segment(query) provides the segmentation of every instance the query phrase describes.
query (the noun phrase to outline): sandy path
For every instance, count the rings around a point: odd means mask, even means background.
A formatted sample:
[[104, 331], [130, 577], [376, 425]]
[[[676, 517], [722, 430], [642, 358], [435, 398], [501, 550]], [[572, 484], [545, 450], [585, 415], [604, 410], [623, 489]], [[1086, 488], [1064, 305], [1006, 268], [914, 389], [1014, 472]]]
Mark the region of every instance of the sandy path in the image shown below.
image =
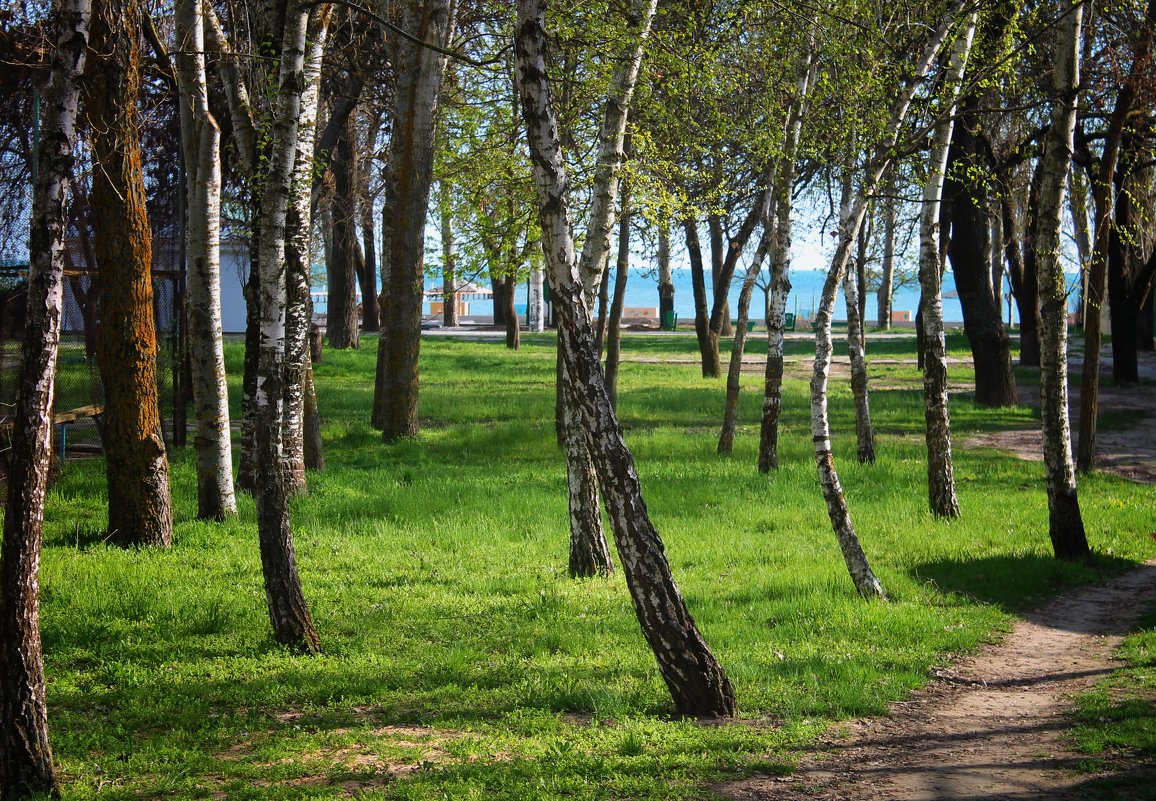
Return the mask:
[[725, 797], [735, 799], [821, 799], [825, 801], [903, 800], [1085, 799], [1080, 785], [1090, 777], [1073, 769], [1082, 758], [1069, 750], [1065, 714], [1071, 694], [1085, 690], [1113, 668], [1112, 653], [1142, 611], [1156, 599], [1156, 564], [1155, 560], [1107, 584], [1073, 590], [1019, 621], [1002, 643], [949, 670], [943, 670], [928, 688], [893, 706], [889, 717], [856, 721], [837, 729], [805, 756], [796, 774], [784, 777], [757, 776], [715, 789]]

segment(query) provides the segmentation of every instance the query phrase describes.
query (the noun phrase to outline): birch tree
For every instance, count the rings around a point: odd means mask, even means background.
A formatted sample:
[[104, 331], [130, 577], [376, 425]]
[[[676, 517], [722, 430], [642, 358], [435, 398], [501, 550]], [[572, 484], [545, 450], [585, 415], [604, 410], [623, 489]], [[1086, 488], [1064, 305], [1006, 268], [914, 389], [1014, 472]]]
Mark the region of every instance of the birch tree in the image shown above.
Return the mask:
[[948, 403], [946, 340], [943, 321], [941, 276], [943, 271], [940, 238], [940, 212], [957, 96], [962, 82], [977, 23], [977, 13], [973, 13], [969, 18], [952, 51], [944, 86], [945, 104], [944, 118], [936, 125], [931, 144], [928, 173], [924, 184], [920, 234], [920, 261], [921, 309], [923, 322], [925, 430], [928, 459], [928, 482], [929, 502], [932, 513], [938, 517], [954, 518], [959, 516], [960, 510], [955, 490], [950, 434], [950, 417]]
[[151, 272], [152, 238], [147, 216], [140, 153], [140, 115], [139, 111], [141, 6], [121, 0], [95, 0], [92, 7], [91, 55], [86, 67], [84, 96], [95, 166], [92, 183], [94, 246], [100, 271], [99, 297], [101, 316], [97, 358], [105, 390], [104, 442], [108, 488], [108, 529], [111, 540], [124, 545], [171, 545], [172, 517], [168, 462], [160, 423], [156, 375], [156, 343]]
[[0, 799], [15, 799], [59, 793], [49, 740], [39, 616], [39, 562], [51, 451], [52, 417], [57, 356], [62, 310], [65, 230], [68, 222], [65, 208], [76, 145], [76, 122], [80, 93], [79, 80], [87, 53], [90, 0], [62, 0], [54, 4], [52, 17], [55, 39], [49, 84], [43, 94], [43, 111], [30, 231], [30, 261], [23, 350], [12, 438], [0, 565]]
[[[286, 229], [299, 146], [303, 94], [307, 92], [306, 67], [310, 21], [317, 12], [291, 5], [286, 11], [282, 28], [281, 57], [261, 206], [259, 282], [260, 298], [260, 340], [255, 400], [256, 414], [256, 463], [258, 532], [269, 614], [276, 641], [305, 652], [316, 653], [321, 649], [298, 575], [289, 514], [290, 477], [284, 461], [284, 428], [287, 378], [288, 302]], [[276, 30], [275, 19], [269, 27]]]
[[1054, 97], [1041, 166], [1036, 247], [1040, 294], [1041, 406], [1049, 515], [1049, 532], [1056, 558], [1072, 561], [1087, 561], [1091, 556], [1079, 507], [1068, 412], [1067, 342], [1067, 293], [1063, 266], [1060, 258], [1062, 213], [1072, 152], [1080, 81], [1080, 65], [1084, 3], [1079, 0], [1061, 3], [1054, 53], [1053, 89]]
[[546, 258], [559, 321], [563, 367], [572, 382], [574, 406], [585, 428], [588, 451], [594, 461], [637, 616], [679, 713], [712, 716], [732, 716], [736, 710], [733, 687], [698, 631], [675, 584], [660, 539], [648, 515], [633, 461], [607, 394], [593, 340], [593, 331], [588, 307], [583, 298], [584, 283], [575, 253], [569, 209], [569, 186], [558, 137], [559, 130], [547, 74], [545, 14], [540, 0], [519, 0], [515, 44], [518, 63], [518, 87], [528, 134]]
[[198, 518], [219, 520], [237, 513], [233, 487], [231, 436], [222, 334], [219, 242], [221, 190], [220, 129], [209, 108], [208, 83], [204, 54], [205, 48], [203, 0], [178, 0], [176, 7], [176, 77], [180, 91], [181, 128], [187, 186], [187, 246], [188, 261], [187, 330], [196, 425], [195, 446], [197, 466]]
[[850, 164], [844, 172], [838, 234], [835, 253], [823, 287], [820, 303], [816, 313], [816, 354], [810, 386], [812, 438], [820, 482], [831, 522], [852, 579], [859, 593], [865, 597], [885, 597], [883, 587], [870, 569], [854, 528], [834, 463], [827, 406], [827, 388], [832, 350], [831, 321], [837, 290], [849, 263], [850, 253], [866, 214], [869, 198], [874, 195], [900, 137], [901, 127], [922, 81], [926, 77], [946, 39], [962, 4], [961, 0], [955, 0], [949, 6], [916, 63], [913, 74], [899, 91], [880, 141], [871, 151], [883, 154], [868, 166], [861, 183], [856, 189]]

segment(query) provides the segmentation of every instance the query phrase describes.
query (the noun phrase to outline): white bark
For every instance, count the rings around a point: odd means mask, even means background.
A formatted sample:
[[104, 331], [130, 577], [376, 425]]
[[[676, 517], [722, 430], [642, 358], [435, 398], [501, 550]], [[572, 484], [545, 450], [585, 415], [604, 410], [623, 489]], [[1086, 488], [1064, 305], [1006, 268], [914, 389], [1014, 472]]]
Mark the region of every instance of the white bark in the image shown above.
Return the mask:
[[530, 271], [528, 304], [527, 315], [529, 332], [543, 332], [545, 327], [544, 321], [545, 317], [544, 286], [545, 274], [541, 269], [535, 269]]
[[186, 318], [196, 426], [195, 445], [197, 467], [198, 517], [220, 520], [237, 513], [233, 486], [231, 432], [222, 336], [220, 273], [220, 217], [221, 185], [220, 130], [209, 108], [207, 75], [204, 54], [205, 46], [203, 0], [178, 0], [176, 7], [176, 75], [180, 91], [181, 125], [187, 187], [187, 230], [188, 286]]
[[1041, 168], [1041, 178], [1037, 216], [1037, 266], [1040, 297], [1041, 405], [1050, 525], [1049, 532], [1057, 559], [1087, 560], [1090, 555], [1078, 502], [1076, 474], [1073, 458], [1068, 407], [1066, 284], [1060, 255], [1061, 243], [1062, 211], [1072, 153], [1080, 78], [1080, 61], [1083, 2], [1063, 3], [1063, 15], [1058, 25], [1053, 74], [1055, 98]]
[[953, 49], [944, 86], [946, 104], [945, 117], [935, 128], [930, 152], [928, 176], [924, 184], [920, 234], [920, 256], [921, 310], [923, 325], [924, 370], [925, 436], [928, 454], [928, 480], [929, 502], [932, 513], [939, 517], [958, 518], [960, 510], [955, 490], [951, 449], [946, 347], [942, 307], [941, 279], [943, 268], [939, 218], [949, 151], [954, 126], [953, 117], [978, 19], [978, 12], [972, 12]]

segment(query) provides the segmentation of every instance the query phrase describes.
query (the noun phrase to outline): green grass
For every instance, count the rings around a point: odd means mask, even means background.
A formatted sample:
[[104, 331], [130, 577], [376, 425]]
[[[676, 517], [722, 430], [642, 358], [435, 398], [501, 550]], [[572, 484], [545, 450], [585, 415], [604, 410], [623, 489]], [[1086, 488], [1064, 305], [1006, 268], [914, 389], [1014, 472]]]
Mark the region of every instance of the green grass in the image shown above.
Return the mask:
[[1089, 772], [1114, 774], [1088, 783], [1100, 795], [1116, 797], [1123, 791], [1129, 798], [1156, 799], [1156, 791], [1151, 766], [1156, 763], [1156, 607], [1140, 620], [1136, 631], [1126, 639], [1116, 655], [1124, 664], [1093, 690], [1078, 697], [1072, 717], [1075, 725], [1073, 734], [1078, 751], [1090, 757], [1084, 766]]
[[[422, 438], [386, 447], [368, 424], [376, 342], [370, 338], [359, 352], [327, 352], [317, 371], [328, 470], [310, 477], [310, 496], [294, 501], [294, 531], [302, 576], [326, 652], [316, 659], [292, 655], [272, 643], [264, 605], [252, 501], [242, 498], [240, 517], [221, 526], [195, 521], [194, 461], [189, 450], [173, 454], [175, 545], [170, 551], [125, 551], [104, 545], [103, 463], [70, 462], [49, 501], [43, 563], [43, 618], [53, 745], [69, 799], [213, 798], [274, 799], [366, 797], [396, 799], [687, 799], [708, 797], [711, 783], [756, 771], [788, 770], [795, 752], [832, 720], [884, 711], [888, 703], [927, 681], [929, 668], [1001, 635], [1015, 611], [1154, 554], [1148, 535], [1156, 508], [1152, 491], [1107, 476], [1081, 481], [1081, 504], [1099, 568], [1059, 564], [1049, 556], [1043, 468], [987, 451], [955, 451], [962, 520], [938, 523], [927, 513], [919, 383], [913, 367], [886, 365], [873, 373], [889, 386], [871, 398], [880, 435], [877, 466], [855, 465], [850, 390], [832, 386], [831, 410], [838, 463], [855, 524], [892, 602], [866, 604], [855, 595], [828, 523], [811, 456], [805, 381], [786, 385], [779, 471], [767, 478], [754, 471], [760, 379], [747, 378], [734, 456], [714, 455], [724, 385], [702, 379], [695, 364], [626, 363], [620, 377], [620, 413], [655, 522], [694, 618], [736, 685], [743, 720], [718, 726], [671, 719], [669, 698], [639, 632], [623, 580], [573, 582], [568, 578], [564, 463], [554, 444], [552, 339], [532, 336], [517, 354], [499, 344], [430, 339], [422, 344]], [[960, 440], [977, 431], [1031, 423], [1026, 410], [981, 410], [963, 399], [953, 404], [953, 429]], [[693, 337], [630, 337], [624, 347], [693, 357]], [[240, 374], [240, 350], [227, 352], [231, 374]]]

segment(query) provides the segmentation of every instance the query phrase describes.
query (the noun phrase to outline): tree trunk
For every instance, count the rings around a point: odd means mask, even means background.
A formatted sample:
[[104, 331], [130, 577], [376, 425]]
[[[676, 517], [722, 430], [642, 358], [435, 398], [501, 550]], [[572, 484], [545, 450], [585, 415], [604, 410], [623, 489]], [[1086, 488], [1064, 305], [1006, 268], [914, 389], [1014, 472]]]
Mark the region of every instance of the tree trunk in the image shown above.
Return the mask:
[[603, 271], [599, 287], [597, 299], [597, 311], [595, 327], [595, 349], [601, 358], [604, 348], [609, 315], [610, 297], [609, 285], [610, 281], [609, 270]]
[[728, 371], [723, 423], [716, 449], [717, 453], [728, 455], [732, 453], [735, 430], [737, 425], [738, 410], [741, 387], [741, 368], [745, 347], [750, 304], [755, 282], [761, 270], [761, 266], [772, 239], [772, 221], [768, 219], [751, 263], [745, 275], [740, 294], [738, 308], [738, 322], [733, 341]]
[[[383, 325], [379, 348], [372, 423], [381, 428], [385, 442], [419, 435], [418, 415], [420, 326], [424, 281], [423, 265], [425, 226], [432, 175], [436, 121], [446, 57], [443, 53], [399, 39], [395, 52], [396, 100], [382, 226], [391, 225], [388, 249], [383, 248], [389, 263], [389, 285], [384, 288]], [[447, 47], [454, 33], [456, 5], [448, 0], [410, 0], [401, 9], [402, 27], [438, 49]]]
[[563, 365], [562, 374], [563, 411], [567, 454], [567, 476], [570, 531], [569, 571], [571, 578], [606, 577], [612, 575], [614, 568], [603, 527], [597, 474], [587, 446], [573, 386]]
[[519, 88], [530, 147], [546, 258], [550, 268], [566, 373], [571, 379], [589, 450], [596, 465], [636, 613], [679, 713], [692, 715], [733, 716], [736, 710], [733, 688], [722, 669], [702, 639], [673, 580], [662, 544], [648, 516], [631, 456], [605, 390], [577, 266], [569, 220], [567, 181], [557, 138], [557, 128], [546, 75], [544, 13], [539, 0], [519, 0], [516, 47], [519, 64]]
[[894, 170], [891, 169], [883, 201], [884, 247], [882, 259], [880, 287], [877, 291], [878, 325], [882, 330], [890, 330], [891, 324], [893, 291], [897, 208], [897, 201], [895, 194], [897, 190]]
[[310, 10], [291, 8], [285, 17], [274, 122], [270, 135], [269, 157], [263, 187], [260, 253], [260, 316], [261, 324], [256, 397], [256, 490], [259, 543], [269, 615], [275, 640], [305, 653], [318, 653], [321, 645], [305, 600], [297, 569], [289, 512], [290, 478], [284, 459], [284, 437], [286, 385], [289, 379], [288, 350], [289, 288], [287, 274], [287, 222], [298, 164], [297, 152], [302, 140], [300, 131], [305, 94], [312, 83], [306, 78], [307, 35], [312, 27]]
[[516, 276], [513, 272], [505, 276], [503, 297], [504, 301], [504, 314], [506, 322], [506, 348], [513, 350], [518, 350], [520, 346], [520, 317], [517, 312], [515, 303], [517, 284]]
[[180, 0], [176, 7], [177, 42], [176, 74], [181, 90], [180, 99], [182, 136], [187, 179], [187, 252], [189, 256], [187, 326], [196, 426], [195, 444], [199, 519], [222, 520], [237, 513], [233, 486], [231, 434], [222, 337], [219, 231], [221, 185], [220, 130], [209, 109], [207, 74], [204, 56], [204, 24], [200, 0]]
[[106, 463], [110, 539], [122, 545], [171, 545], [172, 513], [167, 460], [158, 407], [156, 371], [157, 346], [153, 313], [151, 233], [147, 217], [139, 144], [140, 32], [142, 10], [134, 3], [100, 0], [93, 7], [91, 49], [85, 80], [85, 104], [90, 125], [94, 164], [92, 187], [94, 244], [101, 275], [100, 303], [101, 321], [97, 357], [105, 389], [104, 440]]
[[[380, 317], [378, 305], [377, 272], [379, 268], [376, 249], [376, 232], [374, 208], [374, 197], [370, 190], [369, 165], [373, 162], [369, 157], [361, 160], [357, 177], [358, 181], [358, 207], [363, 246], [363, 257], [359, 278], [362, 302], [362, 329], [367, 332], [377, 332], [380, 327]], [[364, 144], [362, 152], [373, 153], [375, 148], [379, 117], [371, 121], [367, 138]]]
[[1084, 562], [1091, 558], [1078, 501], [1076, 475], [1072, 458], [1068, 406], [1067, 353], [1067, 297], [1065, 276], [1060, 258], [1062, 215], [1067, 178], [1071, 162], [1080, 78], [1080, 62], [1083, 3], [1076, 1], [1064, 4], [1064, 13], [1058, 24], [1054, 60], [1053, 85], [1055, 94], [1051, 114], [1051, 122], [1040, 164], [1040, 183], [1036, 247], [1041, 299], [1041, 405], [1049, 514], [1049, 532], [1056, 558]]
[[310, 188], [320, 92], [320, 75], [329, 18], [328, 12], [311, 21], [303, 70], [305, 85], [301, 97], [297, 131], [298, 139], [286, 226], [286, 351], [285, 402], [282, 419], [283, 455], [290, 496], [307, 494], [305, 439], [306, 374], [311, 368], [309, 337], [312, 321], [312, 307], [310, 291], [312, 255], [312, 193]]
[[441, 234], [443, 253], [442, 286], [443, 308], [443, 324], [447, 327], [458, 327], [457, 257], [452, 218], [448, 204], [443, 203], [440, 213]]
[[350, 114], [339, 136], [333, 150], [332, 166], [334, 192], [332, 202], [333, 260], [328, 269], [329, 281], [326, 326], [329, 345], [336, 349], [359, 348], [360, 318], [357, 306], [358, 271], [357, 206], [357, 174], [359, 169], [356, 146], [357, 134], [356, 115]]
[[620, 216], [617, 260], [613, 296], [608, 321], [607, 350], [605, 364], [605, 379], [608, 395], [612, 408], [617, 409], [617, 383], [621, 352], [621, 329], [629, 267], [629, 250], [631, 215], [627, 203], [627, 192], [622, 192], [622, 211]]
[[38, 796], [60, 797], [49, 740], [39, 616], [39, 564], [51, 450], [52, 417], [56, 366], [62, 311], [67, 196], [73, 163], [80, 78], [88, 48], [89, 0], [69, 0], [54, 5], [52, 19], [56, 40], [49, 83], [43, 95], [43, 118], [38, 146], [38, 169], [33, 190], [30, 239], [30, 263], [19, 390], [12, 432], [0, 567], [0, 797], [13, 800]]
[[306, 365], [304, 395], [304, 413], [303, 434], [304, 462], [306, 470], [320, 471], [325, 469], [324, 453], [321, 432], [322, 421], [319, 412], [314, 382], [314, 375], [311, 361]]
[[701, 358], [703, 378], [715, 378], [721, 376], [721, 364], [717, 343], [717, 336], [712, 338], [709, 325], [706, 296], [705, 271], [696, 220], [687, 218], [683, 225], [691, 268], [695, 315], [694, 325]]
[[856, 416], [857, 457], [860, 464], [875, 464], [875, 448], [873, 427], [870, 414], [867, 367], [865, 353], [862, 319], [860, 315], [860, 297], [857, 271], [847, 270], [843, 280], [843, 286], [848, 322], [847, 334], [851, 377], [851, 384]]
[[675, 289], [670, 262], [670, 232], [667, 224], [663, 222], [659, 224], [657, 254], [658, 276], [659, 314], [660, 323], [665, 325], [665, 321], [673, 316], [675, 308]]
[[1026, 367], [1041, 367], [1040, 318], [1040, 291], [1038, 273], [1039, 246], [1037, 239], [1041, 168], [1037, 166], [1031, 182], [1024, 229], [1022, 258], [1016, 259], [1021, 270], [1012, 272], [1013, 289], [1020, 318], [1020, 365]]
[[527, 327], [530, 332], [540, 333], [545, 330], [545, 296], [544, 292], [545, 278], [544, 272], [539, 269], [531, 269], [529, 276], [529, 283], [527, 305]]
[[[950, 150], [953, 145], [953, 115], [976, 27], [978, 13], [973, 13], [964, 32], [957, 40], [951, 58], [945, 89], [948, 99], [946, 118], [936, 126], [931, 144], [928, 173], [924, 186], [920, 233], [920, 256], [921, 312], [925, 330], [923, 339], [924, 367], [925, 436], [928, 455], [928, 493], [930, 510], [936, 517], [955, 518], [961, 514], [956, 494], [951, 446], [946, 347], [942, 305], [942, 278], [943, 270], [940, 231], [941, 208]], [[969, 268], [987, 273], [990, 262], [985, 259], [981, 265], [969, 264]], [[960, 236], [961, 228], [953, 230], [953, 242]], [[958, 205], [970, 205], [972, 201], [968, 198]], [[982, 223], [986, 231], [987, 224], [985, 216]], [[1010, 373], [1010, 355], [1007, 367]]]

